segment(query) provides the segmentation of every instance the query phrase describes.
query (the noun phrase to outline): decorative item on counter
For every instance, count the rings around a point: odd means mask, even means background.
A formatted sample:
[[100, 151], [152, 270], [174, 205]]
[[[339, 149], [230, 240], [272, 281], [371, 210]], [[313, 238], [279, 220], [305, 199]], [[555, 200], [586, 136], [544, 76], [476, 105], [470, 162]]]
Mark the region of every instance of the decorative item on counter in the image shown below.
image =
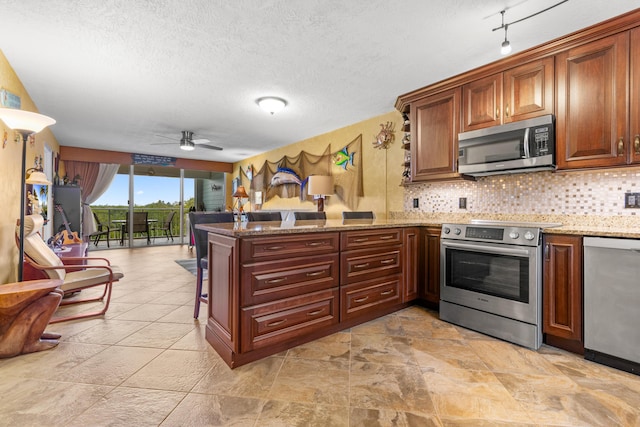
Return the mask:
[[244, 198], [249, 198], [249, 195], [247, 194], [244, 186], [240, 185], [233, 194], [232, 197], [236, 199], [237, 209], [236, 221], [239, 222], [243, 221], [242, 220], [243, 210], [243, 204], [241, 199]]
[[341, 166], [345, 170], [347, 169], [347, 165], [349, 164], [354, 167], [354, 158], [355, 152], [348, 153], [348, 147], [345, 146], [343, 149], [333, 154], [333, 159], [336, 166]]
[[394, 131], [394, 122], [386, 122], [386, 124], [380, 124], [381, 128], [380, 132], [375, 136], [375, 141], [371, 144], [373, 144], [374, 148], [383, 149], [387, 149], [390, 144], [392, 143], [395, 138]]

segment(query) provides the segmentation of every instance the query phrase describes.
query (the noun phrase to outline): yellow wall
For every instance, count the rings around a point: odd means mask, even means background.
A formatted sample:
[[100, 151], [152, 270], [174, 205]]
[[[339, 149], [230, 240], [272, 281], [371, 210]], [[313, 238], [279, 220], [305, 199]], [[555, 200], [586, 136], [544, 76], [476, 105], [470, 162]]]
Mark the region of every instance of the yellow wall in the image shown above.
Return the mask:
[[[0, 178], [0, 237], [0, 284], [14, 282], [17, 277], [18, 251], [15, 242], [15, 225], [19, 217], [20, 207], [21, 166], [22, 142], [14, 142], [14, 132], [6, 127], [4, 123], [0, 120], [0, 135], [2, 139], [0, 143], [4, 146], [0, 150], [0, 168], [2, 172]], [[0, 88], [5, 89], [21, 98], [21, 108], [33, 112], [39, 112], [20, 80], [2, 52], [0, 50]], [[44, 156], [44, 146], [45, 142], [54, 152], [59, 152], [59, 145], [51, 130], [47, 129], [36, 135], [34, 147], [27, 145], [26, 168], [33, 167], [35, 156]], [[6, 146], [4, 142], [4, 134], [5, 130], [8, 136]]]
[[[362, 134], [364, 196], [355, 210], [373, 210], [378, 218], [387, 218], [387, 212], [402, 210], [404, 190], [400, 185], [404, 159], [404, 152], [401, 148], [402, 133], [402, 117], [399, 112], [394, 111], [352, 125], [255, 156], [234, 164], [233, 178], [239, 176], [239, 167], [245, 170], [251, 164], [258, 171], [266, 161], [275, 162], [286, 155], [294, 156], [303, 151], [316, 155], [321, 155], [329, 144], [333, 153]], [[284, 199], [276, 197], [261, 205], [263, 210], [316, 210], [315, 204], [310, 201], [300, 201], [297, 197]], [[387, 150], [374, 148], [372, 143], [380, 130], [380, 125], [389, 121], [394, 123], [395, 140]], [[342, 210], [350, 210], [335, 196], [329, 196], [325, 204], [325, 209], [328, 218], [340, 219]]]

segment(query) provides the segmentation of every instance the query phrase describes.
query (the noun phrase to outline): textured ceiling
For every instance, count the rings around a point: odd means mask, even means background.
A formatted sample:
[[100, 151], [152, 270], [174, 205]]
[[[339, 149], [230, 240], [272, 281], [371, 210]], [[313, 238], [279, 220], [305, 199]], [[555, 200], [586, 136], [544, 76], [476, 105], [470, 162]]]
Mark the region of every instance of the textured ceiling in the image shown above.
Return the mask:
[[[506, 9], [506, 22], [511, 22], [555, 4], [559, 0], [340, 0], [234, 0], [1, 0], [0, 46], [41, 112], [59, 121], [52, 129], [61, 145], [232, 162], [392, 111], [397, 96], [500, 58], [499, 48], [505, 33], [490, 30], [500, 25], [500, 10]], [[509, 28], [509, 39], [517, 52], [639, 7], [638, 0], [571, 0], [553, 9]], [[178, 138], [183, 128], [224, 148], [223, 152], [201, 149], [186, 153], [158, 134]], [[282, 112], [272, 116], [258, 109], [254, 100], [267, 94], [286, 98], [290, 105]]]

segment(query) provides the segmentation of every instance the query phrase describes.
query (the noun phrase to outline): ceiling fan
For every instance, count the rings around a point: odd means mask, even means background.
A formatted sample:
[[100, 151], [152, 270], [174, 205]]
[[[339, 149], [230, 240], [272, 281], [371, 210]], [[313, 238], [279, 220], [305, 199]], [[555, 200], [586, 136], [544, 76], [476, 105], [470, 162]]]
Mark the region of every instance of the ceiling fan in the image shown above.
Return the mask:
[[[194, 133], [190, 131], [183, 130], [181, 139], [177, 140], [174, 138], [162, 135], [156, 135], [163, 138], [170, 139], [174, 141], [179, 141], [180, 148], [186, 151], [190, 151], [194, 150], [196, 145], [199, 147], [215, 150], [223, 150], [223, 148], [216, 146], [206, 144], [211, 141], [207, 139], [193, 139]], [[152, 143], [152, 145], [158, 145], [162, 143]]]

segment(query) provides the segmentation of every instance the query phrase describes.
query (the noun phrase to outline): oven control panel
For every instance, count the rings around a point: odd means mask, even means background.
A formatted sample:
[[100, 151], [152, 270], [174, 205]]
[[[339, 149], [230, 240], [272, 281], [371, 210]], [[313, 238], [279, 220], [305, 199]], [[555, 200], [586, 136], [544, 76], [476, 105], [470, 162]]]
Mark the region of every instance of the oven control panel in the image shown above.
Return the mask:
[[541, 244], [542, 231], [539, 227], [508, 226], [496, 225], [455, 224], [454, 224], [443, 224], [441, 235], [441, 239], [449, 239], [488, 242], [526, 246], [537, 246]]

